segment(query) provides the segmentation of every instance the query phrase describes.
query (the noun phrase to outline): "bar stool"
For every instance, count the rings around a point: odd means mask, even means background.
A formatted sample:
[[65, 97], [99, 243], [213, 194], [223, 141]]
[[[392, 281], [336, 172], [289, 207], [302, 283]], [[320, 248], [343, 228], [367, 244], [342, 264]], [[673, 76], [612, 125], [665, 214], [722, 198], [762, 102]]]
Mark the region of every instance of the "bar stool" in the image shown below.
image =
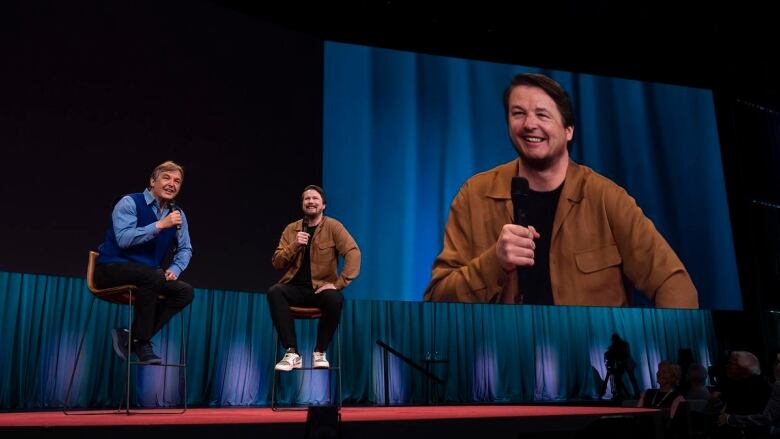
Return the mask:
[[[95, 266], [99, 253], [90, 250], [88, 261], [86, 280], [88, 289], [93, 294], [87, 314], [87, 320], [79, 344], [64, 402], [63, 409], [64, 414], [89, 414], [76, 412], [69, 410], [68, 404], [76, 372], [86, 335], [87, 330], [93, 314], [95, 299], [100, 299], [114, 304], [127, 305], [127, 312], [129, 340], [132, 340], [133, 305], [134, 299], [133, 294], [138, 288], [134, 285], [123, 285], [102, 289], [97, 288], [94, 281]], [[187, 408], [186, 383], [186, 341], [183, 314], [179, 312], [182, 325], [180, 359], [179, 363], [164, 363], [155, 366], [162, 367], [172, 367], [181, 369], [183, 376], [184, 395], [183, 396], [184, 406], [181, 410], [151, 411], [144, 411], [138, 413], [151, 414], [180, 414], [186, 412]], [[140, 364], [139, 362], [129, 360], [132, 353], [128, 351], [128, 357], [126, 361], [125, 398], [125, 410], [122, 410], [122, 402], [114, 413], [120, 413], [124, 412], [128, 415], [133, 414], [130, 409], [131, 366]], [[166, 299], [161, 294], [160, 299]]]
[[[340, 409], [341, 405], [341, 341], [340, 324], [336, 330], [336, 342], [334, 347], [337, 351], [337, 360], [336, 365], [325, 368], [302, 367], [291, 371], [295, 371], [328, 370], [328, 390], [329, 398], [331, 397], [330, 386], [330, 371], [337, 371], [337, 383], [336, 402], [335, 406]], [[322, 309], [314, 307], [298, 307], [290, 306], [289, 310], [293, 319], [306, 320], [312, 320], [319, 319], [322, 315]], [[271, 407], [273, 411], [292, 410], [307, 410], [309, 406], [293, 407], [279, 407], [276, 403], [276, 392], [280, 378], [281, 372], [274, 369], [274, 375], [272, 384]], [[279, 338], [277, 333], [275, 339], [274, 362], [278, 358], [279, 350]]]

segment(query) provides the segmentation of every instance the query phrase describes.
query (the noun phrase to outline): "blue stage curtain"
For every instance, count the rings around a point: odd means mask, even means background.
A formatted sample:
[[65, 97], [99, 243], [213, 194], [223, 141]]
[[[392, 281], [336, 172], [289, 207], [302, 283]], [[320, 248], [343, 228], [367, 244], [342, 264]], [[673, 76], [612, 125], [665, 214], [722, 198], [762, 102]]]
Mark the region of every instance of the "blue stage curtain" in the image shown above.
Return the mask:
[[[708, 366], [717, 352], [710, 311], [497, 305], [445, 304], [347, 300], [342, 315], [343, 397], [345, 403], [368, 404], [385, 402], [382, 350], [375, 342], [380, 339], [421, 365], [428, 356], [448, 361], [433, 368], [433, 372], [447, 380], [446, 390], [438, 390], [446, 402], [520, 402], [595, 398], [605, 372], [603, 357], [613, 331], [622, 335], [631, 345], [641, 388], [652, 386], [658, 361], [676, 359], [679, 348], [692, 348], [695, 360]], [[124, 324], [126, 308], [96, 300], [95, 318], [85, 327], [91, 297], [83, 279], [64, 277], [0, 272], [0, 326], [4, 340], [0, 347], [0, 410], [54, 408], [62, 406], [80, 336], [87, 335], [70, 403], [77, 407], [110, 407], [122, 400], [125, 365], [112, 351], [110, 329]], [[274, 334], [264, 293], [196, 289], [194, 303], [183, 312], [187, 335], [187, 393], [190, 406], [263, 406], [269, 404], [273, 366]], [[182, 383], [175, 369], [147, 366], [134, 369], [133, 401], [145, 407], [178, 405]], [[327, 371], [284, 373], [279, 401], [324, 403], [328, 401]], [[425, 381], [420, 373], [391, 355], [388, 372], [391, 404], [425, 403]], [[177, 315], [153, 341], [158, 352], [170, 362], [178, 361], [181, 324]], [[308, 365], [315, 340], [316, 321], [296, 322], [304, 362]], [[335, 363], [338, 353], [331, 348], [328, 358]]]
[[468, 177], [517, 157], [508, 136], [501, 96], [513, 75], [523, 72], [543, 72], [560, 82], [572, 96], [576, 120], [572, 157], [626, 188], [681, 257], [698, 289], [701, 307], [709, 309], [742, 309], [712, 94], [707, 90], [419, 54], [336, 43], [326, 43], [324, 62], [323, 185], [328, 194], [327, 213], [341, 220], [357, 240], [363, 255], [361, 275], [354, 283], [349, 298], [419, 301], [430, 279], [430, 267], [442, 247], [444, 226], [452, 199]]

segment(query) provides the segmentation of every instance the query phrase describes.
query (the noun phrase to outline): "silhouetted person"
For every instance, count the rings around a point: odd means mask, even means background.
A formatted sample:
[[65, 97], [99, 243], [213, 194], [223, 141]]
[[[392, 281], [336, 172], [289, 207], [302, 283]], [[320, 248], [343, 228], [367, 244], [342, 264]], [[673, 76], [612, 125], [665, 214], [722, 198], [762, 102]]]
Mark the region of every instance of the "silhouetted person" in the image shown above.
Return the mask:
[[[713, 438], [732, 438], [761, 437], [767, 435], [769, 430], [768, 424], [757, 425], [751, 421], [751, 415], [761, 414], [765, 411], [770, 396], [771, 388], [761, 374], [759, 361], [755, 355], [746, 351], [735, 351], [731, 353], [727, 369], [726, 379], [722, 381], [720, 392], [714, 392], [715, 404], [716, 409], [727, 416], [721, 416], [718, 420], [719, 427], [713, 431]], [[736, 420], [744, 420], [746, 425], [739, 428], [732, 427]]]
[[738, 415], [747, 415], [761, 412], [766, 404], [771, 388], [762, 376], [759, 361], [755, 355], [746, 351], [735, 351], [730, 354], [730, 358], [726, 372], [727, 378], [721, 387], [721, 393], [716, 395], [725, 405], [725, 412]]
[[[746, 415], [738, 415], [730, 414], [728, 409], [720, 415], [718, 422], [720, 426], [726, 425], [730, 427], [745, 431], [745, 436], [750, 436], [747, 431], [754, 432], [756, 436], [763, 434], [769, 433], [773, 435], [777, 435], [778, 428], [777, 427], [780, 420], [780, 360], [776, 357], [773, 369], [773, 374], [774, 382], [769, 400], [762, 412]], [[769, 427], [769, 431], [765, 430]]]
[[613, 333], [611, 338], [612, 342], [605, 353], [604, 356], [607, 372], [599, 394], [600, 400], [604, 395], [611, 376], [613, 380], [613, 399], [622, 399], [624, 394], [628, 394], [623, 382], [623, 373], [628, 373], [634, 392], [631, 396], [636, 398], [639, 394], [639, 390], [636, 378], [634, 373], [635, 365], [634, 361], [630, 354], [629, 344], [617, 334]]
[[678, 351], [677, 363], [681, 369], [681, 376], [678, 388], [679, 391], [684, 394], [688, 391], [689, 386], [688, 379], [688, 372], [689, 366], [695, 362], [691, 348], [680, 348]]
[[710, 398], [710, 393], [706, 386], [707, 372], [706, 368], [702, 365], [697, 363], [693, 363], [688, 367], [687, 374], [687, 378], [688, 388], [683, 394], [687, 400], [706, 400]]
[[722, 350], [719, 354], [714, 364], [708, 368], [708, 373], [713, 390], [720, 391], [726, 378], [726, 371], [730, 357], [730, 352], [727, 350]]
[[688, 389], [683, 395], [688, 403], [685, 411], [686, 418], [682, 424], [677, 424], [683, 428], [674, 432], [679, 433], [679, 437], [704, 437], [712, 428], [712, 406], [710, 400], [711, 394], [706, 385], [707, 375], [707, 369], [702, 364], [694, 363], [688, 367], [687, 375]]

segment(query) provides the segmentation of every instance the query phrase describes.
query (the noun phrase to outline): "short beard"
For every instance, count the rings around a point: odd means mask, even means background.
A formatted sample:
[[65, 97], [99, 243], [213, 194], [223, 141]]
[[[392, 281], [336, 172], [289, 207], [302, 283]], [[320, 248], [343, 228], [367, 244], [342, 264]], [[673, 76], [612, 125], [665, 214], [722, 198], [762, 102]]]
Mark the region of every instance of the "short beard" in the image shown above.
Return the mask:
[[524, 166], [526, 166], [531, 169], [535, 171], [540, 172], [545, 171], [551, 168], [555, 162], [557, 158], [556, 156], [549, 156], [539, 159], [534, 158], [530, 158], [524, 154], [523, 150], [519, 147], [515, 147], [516, 150]]
[[311, 214], [304, 210], [304, 215], [308, 218], [313, 219], [320, 215], [321, 214], [323, 214], [323, 211], [319, 211], [313, 214]]

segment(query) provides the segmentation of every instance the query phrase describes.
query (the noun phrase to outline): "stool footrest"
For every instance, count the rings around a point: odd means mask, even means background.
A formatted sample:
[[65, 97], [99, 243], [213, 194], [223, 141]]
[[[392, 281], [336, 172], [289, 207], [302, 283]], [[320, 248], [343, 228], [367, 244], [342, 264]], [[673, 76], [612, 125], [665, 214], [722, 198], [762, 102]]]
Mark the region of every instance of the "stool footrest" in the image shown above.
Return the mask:
[[[341, 368], [338, 366], [331, 366], [333, 367], [323, 368], [303, 367], [299, 368], [295, 368], [290, 371], [303, 371], [310, 370], [315, 371], [319, 370], [323, 371], [338, 370]], [[287, 372], [289, 371], [284, 371], [274, 370], [275, 373], [282, 373]]]
[[130, 363], [131, 365], [142, 366], [168, 367], [176, 367], [181, 368], [186, 367], [186, 364], [182, 363], [171, 363], [153, 364], [149, 364], [136, 361], [131, 361]]

